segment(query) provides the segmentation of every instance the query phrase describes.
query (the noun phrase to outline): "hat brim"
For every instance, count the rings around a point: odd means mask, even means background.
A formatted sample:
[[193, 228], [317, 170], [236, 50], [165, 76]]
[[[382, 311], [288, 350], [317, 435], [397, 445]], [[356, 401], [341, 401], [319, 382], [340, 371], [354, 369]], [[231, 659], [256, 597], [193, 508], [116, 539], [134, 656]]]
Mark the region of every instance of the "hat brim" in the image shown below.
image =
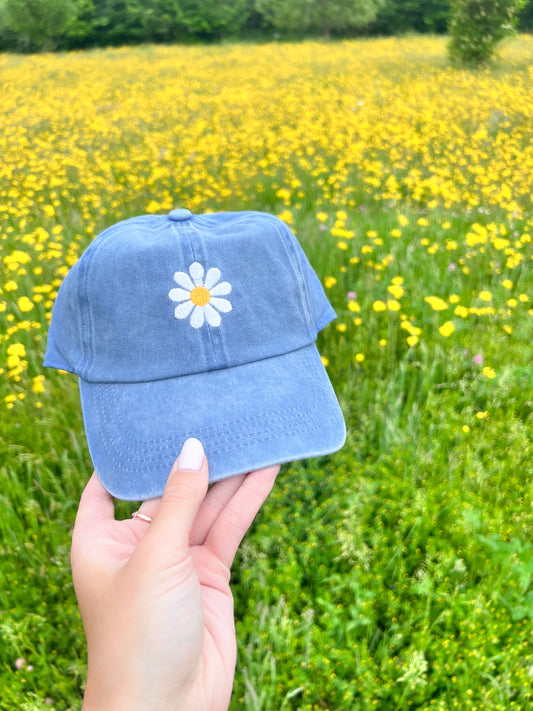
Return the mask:
[[159, 381], [135, 383], [91, 383], [80, 379], [81, 400], [89, 449], [98, 478], [112, 495], [123, 500], [142, 500], [162, 495], [170, 470], [186, 439], [194, 436], [202, 442], [209, 462], [210, 482], [273, 465], [332, 453], [343, 446], [346, 434], [342, 412], [315, 345], [310, 346], [276, 357], [235, 367]]

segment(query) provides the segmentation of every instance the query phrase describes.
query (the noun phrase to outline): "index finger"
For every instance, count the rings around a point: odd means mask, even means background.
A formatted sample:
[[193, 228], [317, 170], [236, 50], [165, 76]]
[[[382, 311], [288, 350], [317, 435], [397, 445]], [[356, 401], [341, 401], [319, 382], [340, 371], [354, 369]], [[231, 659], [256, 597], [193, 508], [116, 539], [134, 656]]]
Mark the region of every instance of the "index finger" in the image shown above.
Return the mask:
[[113, 498], [103, 486], [95, 473], [93, 473], [86, 486], [81, 496], [75, 523], [75, 530], [82, 528], [88, 525], [93, 526], [97, 523], [105, 521], [114, 520], [114, 509]]
[[204, 545], [215, 555], [219, 558], [226, 567], [230, 568], [238, 548], [243, 538], [273, 487], [280, 467], [274, 466], [253, 472], [247, 475], [239, 488], [217, 518], [206, 538]]

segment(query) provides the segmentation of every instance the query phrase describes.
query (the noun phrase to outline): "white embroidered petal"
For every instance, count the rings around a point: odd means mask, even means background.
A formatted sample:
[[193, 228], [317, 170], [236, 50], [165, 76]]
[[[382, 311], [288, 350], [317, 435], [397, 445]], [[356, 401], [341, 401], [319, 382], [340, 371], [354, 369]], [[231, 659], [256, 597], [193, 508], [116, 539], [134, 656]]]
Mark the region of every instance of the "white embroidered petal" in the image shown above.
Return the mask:
[[230, 282], [221, 282], [209, 290], [213, 296], [222, 296], [226, 295], [230, 293], [232, 289]]
[[232, 310], [232, 306], [229, 300], [221, 298], [212, 297], [209, 305], [211, 305], [219, 311], [226, 313]]
[[170, 299], [176, 302], [181, 302], [190, 299], [190, 292], [184, 289], [180, 288], [175, 288], [170, 290], [169, 295]]
[[[204, 307], [196, 306], [193, 311], [191, 316], [190, 323], [193, 328], [198, 329], [203, 325], [204, 321]], [[192, 301], [191, 304], [192, 306]]]
[[208, 303], [204, 308], [205, 317], [209, 325], [213, 327], [217, 327], [220, 326], [221, 320], [220, 314], [213, 308]]
[[174, 274], [174, 279], [178, 285], [189, 291], [189, 292], [193, 290], [194, 284], [188, 274], [179, 271]]
[[204, 267], [200, 263], [194, 262], [190, 267], [189, 271], [192, 279], [194, 282], [195, 286], [204, 286], [203, 282], [204, 276]]
[[221, 277], [221, 271], [217, 268], [210, 268], [207, 272], [205, 281], [204, 286], [206, 289], [211, 290], [214, 285], [217, 284]]
[[175, 308], [174, 314], [177, 319], [183, 319], [188, 317], [192, 310], [194, 305], [189, 299], [188, 301], [182, 303]]

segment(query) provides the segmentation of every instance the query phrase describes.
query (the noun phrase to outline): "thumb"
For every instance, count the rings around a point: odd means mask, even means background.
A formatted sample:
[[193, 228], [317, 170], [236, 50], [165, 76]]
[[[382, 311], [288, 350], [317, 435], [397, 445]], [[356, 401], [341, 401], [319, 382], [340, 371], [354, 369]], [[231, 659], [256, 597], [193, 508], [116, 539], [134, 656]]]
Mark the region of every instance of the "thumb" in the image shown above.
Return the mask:
[[174, 553], [188, 551], [190, 531], [201, 503], [206, 496], [208, 485], [208, 465], [201, 442], [194, 438], [190, 438], [184, 444], [182, 450], [171, 471], [159, 506], [150, 527], [150, 532], [152, 538], [161, 536], [160, 540], [166, 540]]

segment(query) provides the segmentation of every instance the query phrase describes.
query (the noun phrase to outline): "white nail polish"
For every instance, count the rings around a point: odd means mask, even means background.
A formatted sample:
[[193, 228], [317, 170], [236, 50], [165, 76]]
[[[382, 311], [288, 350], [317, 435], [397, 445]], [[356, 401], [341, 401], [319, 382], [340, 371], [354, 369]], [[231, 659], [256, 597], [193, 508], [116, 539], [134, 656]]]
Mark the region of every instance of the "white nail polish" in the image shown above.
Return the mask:
[[203, 446], [199, 440], [195, 438], [189, 438], [184, 444], [178, 459], [178, 470], [198, 471], [200, 470], [203, 462], [204, 454]]

